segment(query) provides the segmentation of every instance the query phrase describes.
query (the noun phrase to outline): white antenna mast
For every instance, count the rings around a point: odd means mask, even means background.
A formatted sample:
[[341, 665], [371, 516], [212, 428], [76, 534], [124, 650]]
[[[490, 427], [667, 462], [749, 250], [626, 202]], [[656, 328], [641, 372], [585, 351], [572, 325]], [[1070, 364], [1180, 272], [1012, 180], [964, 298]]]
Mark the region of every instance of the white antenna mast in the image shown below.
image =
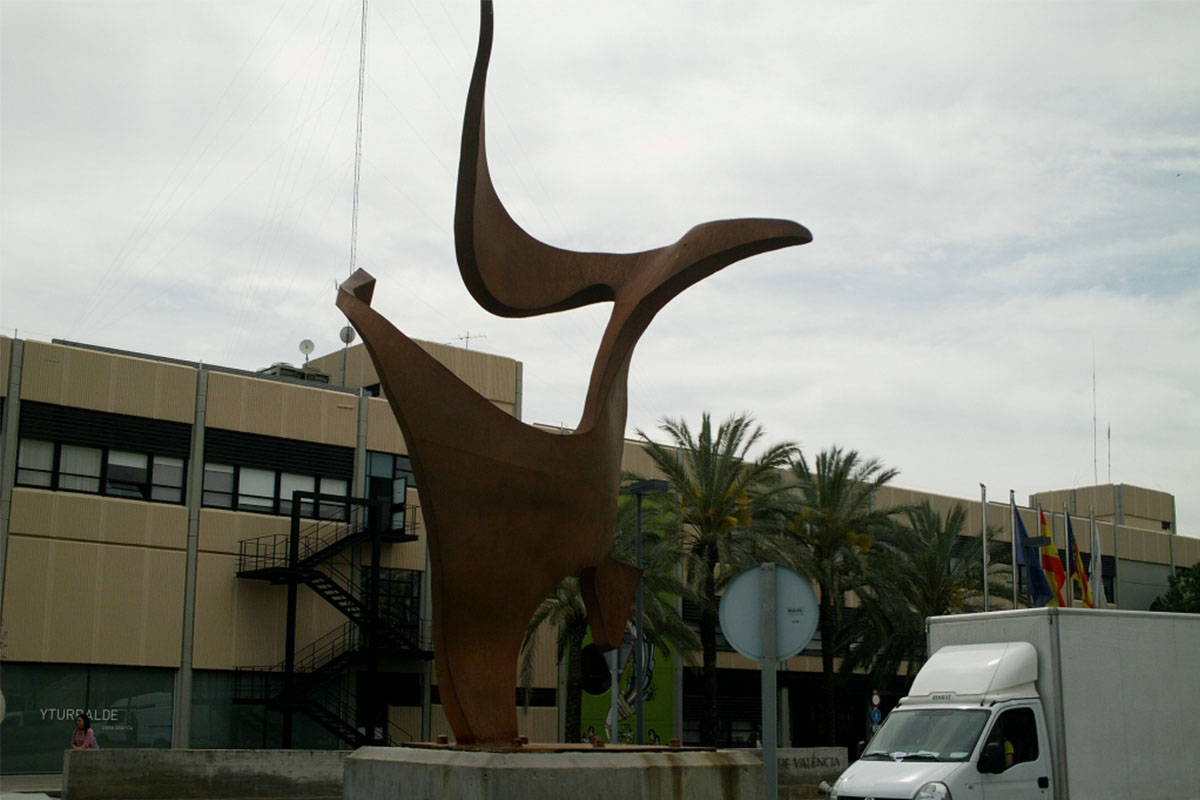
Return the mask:
[[367, 22], [367, 0], [362, 0], [362, 11], [360, 45], [360, 59], [359, 70], [357, 120], [354, 172], [352, 210], [352, 223], [349, 274], [354, 274], [356, 263], [356, 247], [358, 220], [359, 194], [362, 147], [366, 44]]
[[1093, 414], [1093, 454], [1094, 476], [1094, 485], [1098, 485], [1098, 465], [1097, 442], [1097, 416], [1096, 367], [1095, 346], [1093, 341], [1092, 364]]

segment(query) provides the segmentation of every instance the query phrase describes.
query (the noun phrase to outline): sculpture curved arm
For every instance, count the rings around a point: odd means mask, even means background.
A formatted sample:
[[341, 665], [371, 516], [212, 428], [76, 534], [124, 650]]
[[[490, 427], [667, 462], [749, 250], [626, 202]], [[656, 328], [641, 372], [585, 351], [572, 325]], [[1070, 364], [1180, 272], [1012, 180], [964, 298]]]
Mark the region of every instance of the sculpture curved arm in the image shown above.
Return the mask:
[[[480, 37], [465, 110], [460, 156], [454, 228], [457, 260], [464, 283], [480, 306], [502, 317], [524, 317], [564, 310], [604, 301], [616, 301], [630, 283], [643, 296], [670, 282], [678, 285], [671, 296], [713, 271], [754, 253], [808, 242], [813, 237], [801, 224], [783, 220], [729, 220], [697, 226], [675, 244], [647, 251], [620, 254], [570, 251], [548, 245], [529, 235], [511, 218], [496, 192], [488, 168], [485, 134], [484, 96], [494, 30], [492, 0], [481, 0]], [[673, 279], [700, 261], [708, 261], [711, 270], [681, 284]], [[652, 264], [652, 282], [646, 283], [646, 269]], [[720, 257], [722, 253], [736, 256], [729, 260]]]

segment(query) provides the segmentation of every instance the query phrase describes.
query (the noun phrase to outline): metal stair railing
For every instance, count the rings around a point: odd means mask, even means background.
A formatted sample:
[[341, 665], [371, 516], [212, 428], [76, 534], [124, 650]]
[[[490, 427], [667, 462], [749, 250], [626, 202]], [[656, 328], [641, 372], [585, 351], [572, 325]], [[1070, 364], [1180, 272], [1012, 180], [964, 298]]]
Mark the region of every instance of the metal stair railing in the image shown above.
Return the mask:
[[[309, 567], [328, 559], [350, 546], [370, 539], [369, 516], [371, 500], [297, 491], [293, 493], [292, 506], [294, 514], [299, 515], [303, 509], [315, 510], [318, 514], [300, 529], [298, 558], [299, 566]], [[239, 542], [238, 573], [268, 570], [284, 571], [289, 565], [290, 534], [268, 534]], [[393, 514], [401, 514], [402, 521], [399, 529], [389, 529], [381, 534], [384, 541], [416, 540], [416, 505], [407, 503], [393, 508]]]
[[374, 613], [361, 598], [365, 596], [360, 582], [340, 570], [332, 563], [321, 564], [321, 569], [304, 570], [302, 581], [348, 618], [360, 624], [369, 633], [381, 637], [384, 641], [403, 648], [424, 649], [419, 621], [415, 619], [410, 623], [398, 621], [391, 617]]
[[[373, 745], [387, 745], [417, 740], [413, 734], [388, 718], [383, 726], [359, 727], [356, 718], [357, 714], [356, 693], [351, 681], [347, 680], [337, 685], [330, 685], [321, 690], [295, 699], [294, 707], [305, 713], [343, 741], [355, 747]], [[355, 724], [346, 721], [355, 718]]]

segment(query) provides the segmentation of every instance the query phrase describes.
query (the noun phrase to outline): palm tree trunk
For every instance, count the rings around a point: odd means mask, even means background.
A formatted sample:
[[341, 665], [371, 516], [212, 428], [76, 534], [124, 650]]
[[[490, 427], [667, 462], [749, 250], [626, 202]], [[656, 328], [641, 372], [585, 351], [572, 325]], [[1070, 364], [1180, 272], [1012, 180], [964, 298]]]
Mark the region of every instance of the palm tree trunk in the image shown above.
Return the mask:
[[819, 709], [821, 718], [819, 727], [823, 741], [823, 746], [835, 747], [837, 740], [836, 700], [836, 690], [834, 668], [834, 623], [831, 590], [823, 582], [820, 587], [819, 616], [819, 624], [821, 636], [822, 674], [822, 689]]
[[580, 741], [582, 730], [582, 660], [581, 655], [584, 636], [583, 630], [569, 629], [568, 635], [567, 656], [568, 661], [567, 670], [564, 741], [572, 743]]
[[700, 722], [701, 744], [708, 746], [717, 746], [719, 733], [716, 633], [718, 623], [716, 610], [717, 606], [715, 570], [715, 564], [706, 564], [704, 579], [703, 600], [700, 621], [700, 637], [702, 648], [702, 681], [704, 693], [704, 710]]

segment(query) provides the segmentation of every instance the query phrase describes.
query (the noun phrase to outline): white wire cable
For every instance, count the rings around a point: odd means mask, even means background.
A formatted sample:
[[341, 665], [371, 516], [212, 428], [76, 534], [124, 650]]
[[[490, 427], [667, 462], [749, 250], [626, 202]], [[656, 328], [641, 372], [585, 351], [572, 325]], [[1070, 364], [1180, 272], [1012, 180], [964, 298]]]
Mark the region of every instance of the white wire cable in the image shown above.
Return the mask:
[[361, 30], [357, 120], [352, 209], [352, 221], [350, 255], [349, 274], [354, 274], [356, 263], [356, 252], [358, 221], [359, 195], [362, 149], [363, 116], [367, 22], [367, 0], [363, 0]]

